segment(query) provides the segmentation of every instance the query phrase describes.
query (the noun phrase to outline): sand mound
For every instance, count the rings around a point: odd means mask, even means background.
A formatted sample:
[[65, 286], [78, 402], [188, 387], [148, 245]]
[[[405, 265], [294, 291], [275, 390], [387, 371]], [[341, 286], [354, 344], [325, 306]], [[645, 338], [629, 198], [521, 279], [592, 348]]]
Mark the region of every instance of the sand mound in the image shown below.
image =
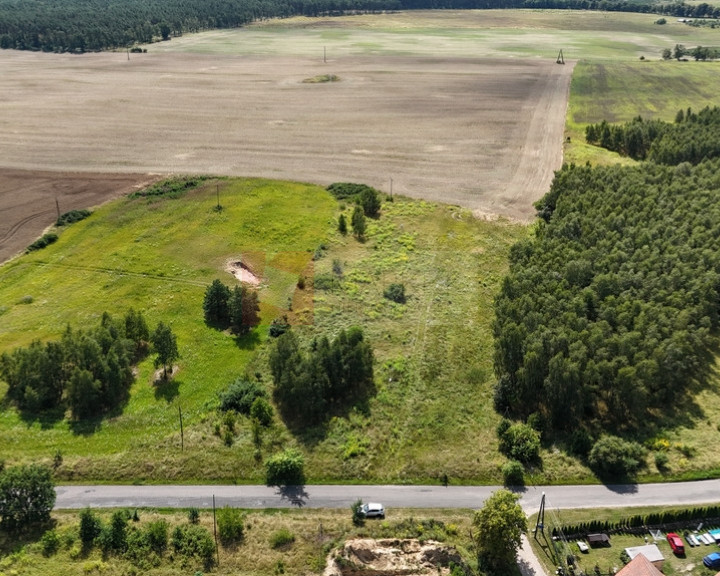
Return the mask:
[[376, 576], [395, 576], [446, 575], [450, 573], [450, 563], [463, 564], [460, 556], [454, 548], [446, 546], [434, 541], [421, 542], [416, 539], [356, 539], [347, 541], [341, 550], [332, 552], [328, 557], [326, 567], [323, 576], [353, 576], [362, 574]]

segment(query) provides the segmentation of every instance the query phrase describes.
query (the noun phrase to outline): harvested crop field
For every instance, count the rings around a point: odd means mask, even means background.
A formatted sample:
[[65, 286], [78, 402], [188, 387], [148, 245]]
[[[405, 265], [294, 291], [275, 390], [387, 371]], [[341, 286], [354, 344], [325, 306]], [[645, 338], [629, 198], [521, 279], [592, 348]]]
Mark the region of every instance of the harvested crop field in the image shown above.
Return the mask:
[[[463, 205], [481, 214], [498, 214], [528, 220], [533, 214], [531, 203], [547, 191], [554, 171], [561, 166], [563, 132], [572, 65], [558, 66], [553, 60], [525, 59], [432, 58], [423, 56], [343, 55], [333, 59], [280, 55], [199, 54], [183, 52], [151, 52], [144, 54], [101, 53], [78, 56], [0, 51], [0, 67], [3, 71], [0, 124], [0, 168], [33, 171], [145, 174], [152, 173], [203, 173], [267, 177], [327, 184], [336, 181], [359, 181], [389, 192], [391, 178], [394, 193]], [[29, 201], [27, 211], [2, 224], [9, 230], [21, 229], [26, 219], [55, 209], [54, 203], [37, 207]], [[0, 181], [2, 202], [22, 200], [21, 187], [10, 187]], [[6, 247], [17, 235], [4, 235], [0, 248], [11, 253], [28, 245]], [[340, 81], [312, 83], [302, 82], [326, 74], [335, 74]], [[116, 195], [124, 186], [98, 186], [98, 194]], [[27, 189], [37, 187], [31, 175]]]
[[44, 229], [55, 222], [59, 212], [64, 213], [72, 210], [91, 207], [146, 186], [155, 179], [151, 176], [132, 174], [80, 173], [37, 171], [28, 171], [13, 169], [0, 169], [0, 256], [0, 263], [5, 261], [24, 249], [36, 239]]

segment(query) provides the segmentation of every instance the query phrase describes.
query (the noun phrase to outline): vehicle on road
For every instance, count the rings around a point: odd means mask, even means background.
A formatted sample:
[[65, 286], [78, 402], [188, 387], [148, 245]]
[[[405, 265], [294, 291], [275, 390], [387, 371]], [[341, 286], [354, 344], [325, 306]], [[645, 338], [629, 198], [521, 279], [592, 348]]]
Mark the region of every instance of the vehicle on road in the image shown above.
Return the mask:
[[370, 502], [362, 505], [361, 510], [363, 514], [366, 518], [385, 518], [385, 510], [383, 505], [379, 503], [374, 503]]
[[720, 553], [714, 552], [703, 558], [703, 563], [706, 567], [717, 570], [720, 569]]
[[677, 555], [685, 555], [685, 550], [684, 545], [682, 540], [678, 534], [673, 532], [669, 532], [666, 537], [671, 547], [673, 552]]

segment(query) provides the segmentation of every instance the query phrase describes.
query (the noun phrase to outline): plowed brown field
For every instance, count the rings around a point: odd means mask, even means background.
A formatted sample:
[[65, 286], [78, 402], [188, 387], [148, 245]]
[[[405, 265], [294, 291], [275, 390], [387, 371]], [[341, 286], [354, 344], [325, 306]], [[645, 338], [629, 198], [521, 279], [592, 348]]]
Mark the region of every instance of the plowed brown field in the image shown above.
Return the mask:
[[[0, 51], [3, 89], [0, 98], [0, 261], [25, 247], [56, 217], [55, 196], [60, 196], [61, 211], [91, 205], [126, 192], [152, 174], [187, 173], [269, 177], [327, 184], [336, 181], [363, 182], [389, 192], [391, 178], [394, 193], [467, 206], [478, 213], [528, 219], [533, 215], [532, 202], [547, 192], [554, 170], [561, 166], [563, 132], [572, 64], [561, 66], [547, 60], [440, 58], [409, 56], [344, 56], [331, 60], [287, 56], [171, 53], [105, 53], [76, 56], [4, 51]], [[335, 74], [339, 82], [303, 83], [321, 74]]]

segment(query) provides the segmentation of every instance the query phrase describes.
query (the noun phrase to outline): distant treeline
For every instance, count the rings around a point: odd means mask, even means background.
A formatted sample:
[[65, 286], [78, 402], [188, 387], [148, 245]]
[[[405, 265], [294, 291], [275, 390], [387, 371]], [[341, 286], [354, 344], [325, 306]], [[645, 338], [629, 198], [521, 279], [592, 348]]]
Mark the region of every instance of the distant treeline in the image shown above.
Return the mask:
[[634, 2], [614, 0], [120, 0], [110, 3], [103, 0], [69, 0], [61, 2], [47, 2], [43, 0], [0, 0], [0, 48], [11, 49], [79, 53], [129, 47], [135, 44], [166, 40], [184, 33], [210, 29], [240, 27], [252, 21], [301, 15], [312, 16], [422, 9], [483, 9], [516, 8], [596, 10], [654, 13], [687, 18], [720, 18], [720, 7], [704, 3], [692, 5], [682, 3]]
[[611, 125], [604, 121], [598, 124], [587, 125], [585, 133], [587, 142], [638, 160], [649, 160], [660, 164], [675, 165], [685, 162], [693, 164], [720, 156], [720, 107], [707, 107], [696, 113], [690, 109], [678, 111], [674, 124], [658, 120], [645, 120], [639, 116], [628, 123], [620, 125]]

